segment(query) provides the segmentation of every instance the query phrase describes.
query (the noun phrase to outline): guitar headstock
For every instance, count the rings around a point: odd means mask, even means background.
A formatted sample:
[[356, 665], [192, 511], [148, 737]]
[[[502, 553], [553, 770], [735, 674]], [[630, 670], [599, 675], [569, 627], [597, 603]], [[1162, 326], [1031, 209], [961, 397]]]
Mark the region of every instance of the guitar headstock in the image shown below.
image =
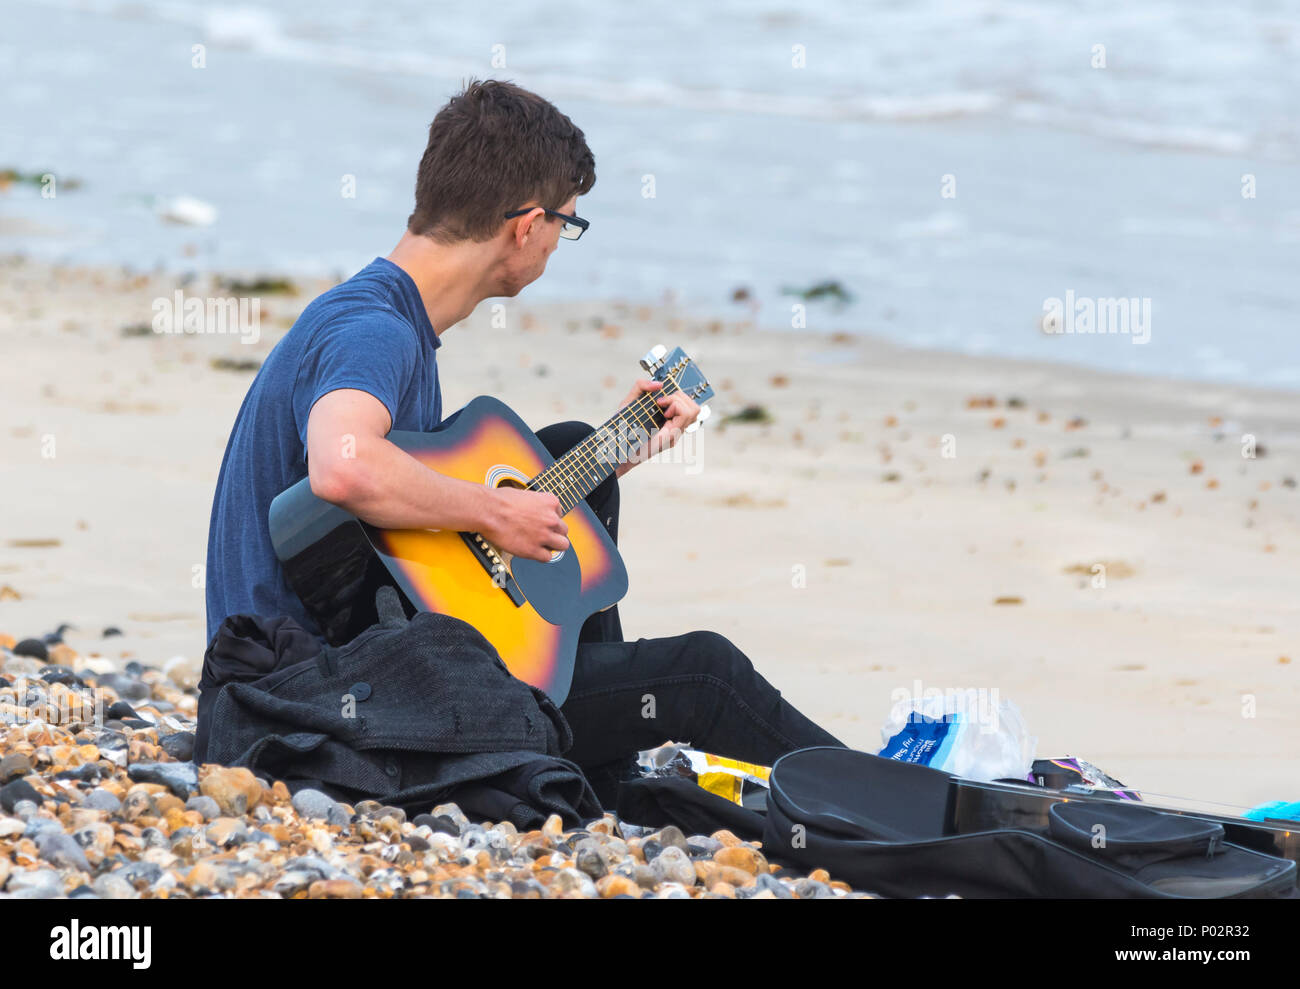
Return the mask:
[[709, 417], [710, 410], [704, 403], [714, 395], [714, 391], [698, 365], [678, 346], [670, 352], [662, 345], [656, 345], [640, 361], [642, 368], [653, 378], [672, 390], [685, 393], [702, 406], [700, 415], [690, 429], [696, 427]]

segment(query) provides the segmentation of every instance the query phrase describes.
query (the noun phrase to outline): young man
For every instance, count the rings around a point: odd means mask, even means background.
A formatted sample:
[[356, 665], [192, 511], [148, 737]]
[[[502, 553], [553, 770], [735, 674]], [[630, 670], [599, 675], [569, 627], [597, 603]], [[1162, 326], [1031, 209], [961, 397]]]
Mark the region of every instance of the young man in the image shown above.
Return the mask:
[[[484, 486], [433, 472], [384, 438], [391, 429], [430, 431], [443, 419], [436, 361], [441, 335], [489, 297], [512, 297], [541, 275], [561, 236], [576, 240], [588, 223], [575, 216], [577, 199], [595, 184], [594, 159], [581, 130], [543, 98], [504, 81], [473, 82], [435, 116], [418, 172], [415, 209], [395, 250], [313, 301], [271, 353], [250, 388], [233, 428], [220, 472], [211, 517], [207, 569], [207, 629], [209, 642], [228, 615], [289, 616], [315, 635], [320, 632], [288, 585], [269, 538], [268, 511], [272, 498], [306, 475], [314, 494], [379, 527], [480, 531], [511, 554], [541, 560], [569, 545], [558, 501], [551, 493]], [[625, 643], [615, 608], [592, 616], [584, 626], [570, 692], [562, 708], [576, 739], [567, 757], [584, 768], [606, 807], [635, 752], [674, 739], [706, 750], [764, 764], [797, 747], [842, 744], [787, 704], [731, 642], [710, 631]], [[679, 393], [657, 398], [668, 421], [642, 448], [640, 460], [672, 445], [700, 411], [691, 398]], [[617, 478], [633, 466], [625, 464], [587, 499], [615, 538], [618, 506]], [[580, 423], [562, 423], [538, 433], [553, 454], [562, 454], [592, 429]], [[660, 385], [638, 380], [622, 404]], [[646, 693], [656, 696], [657, 718], [641, 717]]]

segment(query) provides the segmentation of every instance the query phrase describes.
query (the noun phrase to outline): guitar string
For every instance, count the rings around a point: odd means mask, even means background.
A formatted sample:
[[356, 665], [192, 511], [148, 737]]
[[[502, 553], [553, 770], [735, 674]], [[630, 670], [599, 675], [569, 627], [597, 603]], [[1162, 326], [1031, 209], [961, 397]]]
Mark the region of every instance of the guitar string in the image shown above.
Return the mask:
[[[530, 482], [561, 497], [563, 503], [564, 490], [551, 490], [550, 482], [555, 481], [557, 488], [561, 486], [567, 488], [571, 486], [567, 478], [576, 480], [576, 475], [569, 461], [571, 457], [575, 463], [587, 453], [586, 447], [593, 447], [609, 439], [605, 431], [611, 423], [621, 420], [630, 415], [636, 418], [638, 410], [637, 406], [644, 403], [645, 396], [642, 397], [620, 410], [605, 424], [554, 463]], [[566, 502], [566, 511], [572, 505]]]
[[[661, 412], [655, 402], [646, 402], [644, 409], [639, 409], [634, 402], [613, 417], [562, 459], [567, 461], [572, 457], [574, 469], [580, 468], [585, 472], [579, 479], [584, 487], [593, 475], [598, 478], [592, 488], [606, 478], [599, 476], [607, 467], [612, 474], [619, 464], [596, 458], [595, 454], [601, 446], [607, 446], [617, 440], [610, 432], [610, 425], [615, 422], [624, 427], [629, 417], [642, 429], [648, 431], [647, 427], [655, 424], [655, 414]], [[656, 393], [647, 393], [652, 399]], [[643, 420], [641, 412], [647, 413]]]
[[629, 418], [643, 428], [648, 424], [653, 422], [653, 413], [658, 408], [654, 400], [656, 393], [645, 393], [640, 397], [619, 411], [590, 436], [578, 444], [567, 454], [558, 461], [557, 465], [563, 470], [569, 466], [565, 463], [572, 458], [575, 463], [585, 459], [589, 465], [600, 466], [599, 462], [595, 461], [592, 456], [601, 444], [606, 443], [616, 438], [610, 433], [610, 427], [616, 424], [624, 425]]
[[[655, 414], [661, 411], [653, 400], [657, 394], [663, 394], [666, 390], [662, 389], [657, 393], [648, 393], [636, 402], [631, 403], [553, 465], [552, 470], [562, 476], [560, 483], [564, 489], [561, 499], [567, 513], [585, 496], [584, 488], [591, 490], [605, 478], [599, 476], [604, 468], [617, 469], [617, 464], [597, 460], [594, 455], [602, 444], [608, 444], [616, 439], [610, 432], [610, 427], [616, 423], [625, 428], [629, 419], [642, 429], [655, 425]], [[593, 485], [590, 479], [594, 476], [598, 478]]]
[[[647, 393], [621, 410], [604, 425], [549, 468], [530, 482], [530, 486], [537, 484], [559, 497], [567, 514], [585, 495], [578, 491], [590, 482], [591, 473], [578, 474], [579, 468], [588, 472], [594, 467], [597, 476], [608, 464], [594, 459], [593, 455], [599, 446], [615, 438], [608, 434], [609, 427], [616, 422], [622, 424], [629, 417], [648, 433], [647, 427], [659, 427], [663, 422], [656, 422], [654, 417], [663, 415], [655, 400], [658, 395], [675, 393], [683, 390], [670, 370], [667, 374], [668, 380], [658, 392]], [[552, 478], [556, 479], [557, 491], [545, 486]]]
[[[607, 476], [606, 471], [615, 465], [597, 458], [596, 453], [603, 446], [608, 448], [616, 442], [611, 427], [603, 426], [562, 458], [551, 471], [546, 480], [553, 481], [566, 512], [572, 509], [585, 494], [586, 490], [591, 490]], [[642, 410], [638, 408], [622, 412], [615, 421], [621, 430], [626, 430], [628, 422], [644, 423], [641, 414]]]
[[[615, 421], [624, 426], [629, 415], [648, 437], [652, 427], [657, 429], [667, 419], [655, 400], [658, 395], [673, 394], [683, 390], [670, 371], [662, 389], [656, 393], [648, 393], [636, 402], [631, 403], [598, 429], [585, 441], [579, 444], [561, 460], [567, 460], [572, 456], [574, 468], [581, 467], [586, 473], [578, 478], [580, 488], [589, 484], [592, 476], [599, 477], [587, 490], [591, 490], [605, 478], [599, 476], [606, 467], [611, 474], [623, 460], [611, 464], [607, 461], [595, 459], [593, 455], [598, 447], [615, 439], [606, 432]], [[570, 495], [577, 495], [569, 509], [584, 497], [585, 493], [571, 490]], [[644, 421], [641, 416], [641, 411], [645, 413]], [[635, 449], [639, 449], [642, 444], [638, 443]]]
[[629, 418], [643, 429], [656, 426], [655, 415], [663, 413], [655, 400], [659, 394], [672, 394], [681, 389], [672, 377], [658, 392], [648, 392], [616, 413], [612, 418], [530, 482], [529, 487], [537, 487], [557, 495], [568, 512], [586, 495], [579, 494], [577, 489], [589, 481], [588, 475], [578, 475], [578, 468], [599, 470], [612, 465], [598, 460], [593, 456], [600, 446], [616, 439], [608, 431], [614, 423], [624, 424]]
[[630, 406], [621, 411], [608, 423], [602, 426], [553, 465], [541, 479], [542, 486], [559, 497], [566, 513], [571, 510], [584, 495], [582, 488], [592, 489], [605, 478], [601, 476], [603, 469], [614, 465], [603, 463], [595, 457], [596, 451], [603, 445], [610, 445], [614, 438], [610, 431], [611, 424], [616, 423], [625, 427], [628, 419], [645, 426], [641, 413], [650, 410]]
[[[605, 467], [616, 470], [621, 460], [611, 465], [608, 461], [594, 459], [593, 454], [598, 447], [615, 439], [607, 431], [616, 420], [622, 426], [629, 417], [646, 433], [647, 440], [651, 430], [657, 429], [667, 420], [655, 399], [660, 395], [671, 395], [683, 389], [669, 371], [668, 380], [658, 392], [648, 392], [635, 402], [628, 404], [585, 441], [579, 444], [563, 458], [571, 456], [577, 461], [585, 460], [599, 473]], [[642, 447], [639, 442], [635, 448]]]

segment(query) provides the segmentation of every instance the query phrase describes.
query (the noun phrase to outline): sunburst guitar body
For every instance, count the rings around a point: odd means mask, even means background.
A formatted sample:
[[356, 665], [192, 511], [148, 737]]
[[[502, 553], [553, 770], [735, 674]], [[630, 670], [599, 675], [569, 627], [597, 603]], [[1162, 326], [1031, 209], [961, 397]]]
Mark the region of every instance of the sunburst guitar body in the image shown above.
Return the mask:
[[[563, 703], [571, 683], [580, 629], [588, 617], [619, 602], [628, 589], [628, 574], [617, 548], [583, 498], [633, 455], [645, 438], [664, 422], [652, 393], [622, 409], [572, 450], [556, 460], [517, 414], [496, 398], [477, 397], [430, 433], [391, 431], [386, 438], [429, 468], [442, 474], [492, 487], [507, 485], [552, 492], [561, 500], [570, 546], [544, 562], [509, 556], [478, 533], [427, 529], [381, 530], [314, 496], [306, 477], [273, 500], [268, 520], [273, 544], [291, 586], [330, 644], [344, 644], [377, 620], [373, 595], [381, 584], [399, 588], [408, 611], [429, 611], [453, 616], [474, 626], [491, 642], [513, 675], [546, 691], [557, 704]], [[698, 368], [679, 348], [670, 354], [657, 346], [641, 363], [663, 386], [661, 394], [681, 390], [700, 401], [713, 394]]]

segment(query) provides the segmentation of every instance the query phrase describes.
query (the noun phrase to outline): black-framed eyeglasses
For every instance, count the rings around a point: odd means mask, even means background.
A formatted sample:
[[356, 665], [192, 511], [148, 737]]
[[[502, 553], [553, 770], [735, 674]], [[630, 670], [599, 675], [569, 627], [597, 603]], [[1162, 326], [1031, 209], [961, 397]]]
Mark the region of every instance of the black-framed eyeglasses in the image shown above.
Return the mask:
[[560, 232], [561, 237], [572, 240], [578, 240], [589, 225], [589, 221], [575, 216], [564, 214], [555, 210], [538, 207], [530, 207], [509, 212], [504, 214], [507, 219], [524, 215], [535, 209], [541, 208], [548, 215], [560, 218], [564, 223]]

